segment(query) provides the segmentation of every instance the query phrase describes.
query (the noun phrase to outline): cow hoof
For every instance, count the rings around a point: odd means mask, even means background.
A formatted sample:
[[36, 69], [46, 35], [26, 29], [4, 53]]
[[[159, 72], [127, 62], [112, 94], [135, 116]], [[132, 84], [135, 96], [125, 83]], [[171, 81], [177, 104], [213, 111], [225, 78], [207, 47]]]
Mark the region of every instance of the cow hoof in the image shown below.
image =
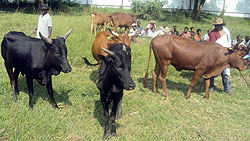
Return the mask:
[[119, 119], [123, 118], [122, 117], [122, 114], [120, 114], [116, 117]]
[[34, 110], [33, 109], [33, 107], [29, 107], [29, 110], [28, 111]]
[[108, 139], [109, 135], [109, 133], [105, 133], [103, 136], [103, 140]]
[[117, 135], [114, 131], [111, 135], [112, 137], [116, 137]]
[[191, 96], [186, 96], [186, 99], [189, 99], [190, 97]]

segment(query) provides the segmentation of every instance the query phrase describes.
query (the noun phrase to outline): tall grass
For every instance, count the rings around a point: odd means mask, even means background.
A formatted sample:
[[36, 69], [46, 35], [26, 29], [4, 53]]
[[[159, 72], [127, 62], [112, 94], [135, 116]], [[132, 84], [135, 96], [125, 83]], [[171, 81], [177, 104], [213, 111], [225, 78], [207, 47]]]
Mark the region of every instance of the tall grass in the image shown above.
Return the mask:
[[[122, 119], [117, 121], [117, 129], [118, 137], [112, 140], [250, 140], [250, 116], [249, 112], [250, 98], [249, 88], [245, 84], [237, 70], [232, 69], [231, 74], [233, 97], [228, 96], [223, 90], [221, 77], [215, 78], [215, 84], [218, 89], [211, 95], [210, 100], [203, 99], [204, 91], [204, 84], [202, 79], [199, 80], [192, 93], [191, 99], [187, 100], [185, 98], [193, 73], [192, 71], [185, 71], [177, 72], [174, 67], [170, 67], [167, 79], [167, 87], [171, 96], [168, 100], [164, 99], [163, 91], [158, 84], [159, 94], [152, 93], [152, 78], [149, 79], [149, 88], [143, 88], [143, 80], [148, 59], [150, 41], [139, 39], [138, 43], [131, 45], [133, 58], [131, 75], [136, 85], [136, 89], [132, 91], [125, 91], [123, 102], [123, 115]], [[99, 92], [96, 87], [95, 80], [98, 74], [97, 67], [90, 67], [85, 65], [81, 58], [84, 56], [89, 58], [91, 62], [94, 62], [91, 52], [91, 47], [95, 36], [90, 34], [90, 12], [84, 12], [81, 16], [62, 14], [52, 15], [53, 27], [52, 37], [61, 36], [74, 26], [74, 30], [68, 38], [66, 42], [68, 49], [68, 59], [72, 68], [72, 72], [53, 77], [53, 86], [57, 103], [65, 107], [60, 110], [55, 110], [51, 105], [46, 88], [41, 86], [34, 80], [34, 102], [34, 110], [28, 112], [28, 99], [26, 82], [24, 77], [20, 75], [19, 82], [20, 93], [18, 96], [18, 102], [14, 104], [8, 76], [1, 57], [0, 62], [0, 140], [101, 140], [103, 133], [104, 120], [102, 114], [102, 107], [99, 98]], [[37, 23], [38, 15], [18, 13], [0, 13], [0, 40], [10, 31], [21, 31], [30, 36], [35, 36], [30, 34]], [[239, 34], [243, 36], [250, 35], [249, 20], [240, 18], [224, 17], [233, 39]], [[163, 22], [167, 22], [168, 26], [178, 25], [179, 31], [186, 26], [192, 26], [203, 29], [203, 34], [207, 28], [213, 28], [212, 24], [213, 18], [204, 23], [197, 22], [184, 23], [165, 21], [157, 21], [157, 27], [161, 26]], [[243, 72], [248, 81], [250, 80], [249, 69]], [[154, 62], [152, 58], [150, 66], [150, 73], [154, 67]], [[149, 21], [142, 21], [144, 28]]]

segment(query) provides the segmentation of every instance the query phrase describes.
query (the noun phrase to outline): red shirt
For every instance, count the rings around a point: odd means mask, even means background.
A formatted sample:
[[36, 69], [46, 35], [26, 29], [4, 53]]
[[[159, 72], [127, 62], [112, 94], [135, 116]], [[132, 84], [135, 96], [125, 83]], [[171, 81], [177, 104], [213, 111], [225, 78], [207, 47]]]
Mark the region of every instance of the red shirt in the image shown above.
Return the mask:
[[219, 32], [214, 30], [213, 29], [209, 35], [209, 41], [212, 42], [217, 42], [215, 41], [221, 37], [221, 36]]

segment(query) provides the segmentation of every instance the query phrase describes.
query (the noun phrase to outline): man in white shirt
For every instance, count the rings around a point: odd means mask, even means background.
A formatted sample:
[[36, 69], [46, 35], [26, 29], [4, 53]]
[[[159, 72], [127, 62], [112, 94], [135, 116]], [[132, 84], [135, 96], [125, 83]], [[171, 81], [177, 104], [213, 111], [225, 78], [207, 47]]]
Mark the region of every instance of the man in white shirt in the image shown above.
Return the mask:
[[[224, 47], [228, 48], [231, 47], [231, 36], [229, 31], [225, 26], [224, 28], [225, 24], [222, 19], [223, 18], [216, 18], [213, 24], [216, 27], [210, 32], [209, 36], [209, 40], [210, 42], [214, 42], [219, 44]], [[230, 95], [231, 96], [233, 95], [231, 91], [231, 87], [230, 72], [230, 68], [225, 68], [222, 72], [221, 74], [222, 78], [223, 88], [224, 86], [224, 91]], [[210, 80], [210, 85], [209, 90], [212, 91], [215, 89], [214, 81], [214, 77], [211, 77]]]
[[39, 38], [40, 40], [39, 32], [44, 36], [48, 38], [50, 38], [52, 33], [52, 22], [51, 17], [48, 12], [49, 8], [47, 4], [43, 4], [41, 7], [42, 11], [42, 14], [39, 16], [38, 23], [37, 27], [33, 30], [32, 34], [36, 34], [34, 33], [37, 32], [36, 38]]

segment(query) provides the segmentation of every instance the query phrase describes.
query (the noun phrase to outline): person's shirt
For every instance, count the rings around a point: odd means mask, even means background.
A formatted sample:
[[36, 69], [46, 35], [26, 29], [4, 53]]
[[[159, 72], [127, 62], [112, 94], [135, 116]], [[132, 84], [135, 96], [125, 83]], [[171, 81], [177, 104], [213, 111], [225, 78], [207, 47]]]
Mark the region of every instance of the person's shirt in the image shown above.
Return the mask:
[[146, 28], [147, 30], [151, 30], [154, 26], [156, 29], [156, 25], [154, 24], [148, 24]]
[[154, 33], [152, 30], [148, 30], [148, 37], [153, 39], [154, 38], [159, 35], [159, 32], [158, 31], [154, 31]]
[[138, 26], [138, 30], [143, 31], [144, 31], [144, 29], [141, 25], [139, 28]]
[[171, 31], [171, 34], [175, 34], [175, 35], [179, 36], [179, 32], [177, 31]]
[[250, 39], [247, 43], [244, 39], [243, 43], [247, 46], [249, 46], [250, 42]]
[[209, 38], [210, 42], [214, 42], [219, 44], [223, 46], [224, 47], [231, 47], [231, 36], [229, 31], [226, 27], [222, 27], [224, 28], [220, 31], [218, 31], [212, 30], [210, 34], [209, 33]]
[[44, 14], [46, 15], [42, 15], [42, 14], [39, 16], [37, 30], [37, 34], [36, 38], [40, 38], [39, 33], [40, 31], [42, 35], [48, 38], [49, 32], [49, 27], [52, 27], [52, 23], [51, 16], [50, 17], [49, 13]]
[[197, 33], [191, 31], [189, 32], [192, 40], [195, 40], [194, 37], [196, 34]]
[[162, 32], [164, 33], [171, 34], [170, 31], [171, 30], [167, 27], [164, 28], [163, 26], [159, 28], [161, 29], [160, 30], [164, 31]]
[[209, 37], [208, 33], [203, 36], [203, 41], [205, 42], [209, 42]]
[[188, 39], [191, 39], [191, 35], [189, 31], [185, 33], [186, 32], [183, 32], [181, 33], [181, 37]]
[[133, 36], [137, 36], [137, 31], [139, 30], [135, 29], [135, 30], [132, 28], [131, 27], [129, 34], [133, 34]]

